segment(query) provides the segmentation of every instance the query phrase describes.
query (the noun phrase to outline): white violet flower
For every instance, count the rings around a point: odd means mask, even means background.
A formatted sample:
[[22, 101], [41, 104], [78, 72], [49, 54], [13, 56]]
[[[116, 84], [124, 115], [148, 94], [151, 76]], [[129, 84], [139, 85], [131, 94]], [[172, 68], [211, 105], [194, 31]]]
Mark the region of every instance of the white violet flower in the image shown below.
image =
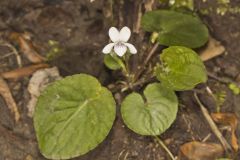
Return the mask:
[[125, 26], [119, 32], [117, 28], [113, 27], [112, 26], [109, 30], [109, 36], [111, 40], [114, 43], [110, 43], [104, 47], [102, 51], [105, 54], [109, 54], [114, 48], [114, 51], [117, 55], [121, 57], [126, 53], [127, 49], [129, 49], [130, 53], [135, 54], [137, 53], [137, 51], [135, 47], [131, 44], [126, 42], [129, 40], [129, 39], [131, 35], [131, 32], [129, 28]]

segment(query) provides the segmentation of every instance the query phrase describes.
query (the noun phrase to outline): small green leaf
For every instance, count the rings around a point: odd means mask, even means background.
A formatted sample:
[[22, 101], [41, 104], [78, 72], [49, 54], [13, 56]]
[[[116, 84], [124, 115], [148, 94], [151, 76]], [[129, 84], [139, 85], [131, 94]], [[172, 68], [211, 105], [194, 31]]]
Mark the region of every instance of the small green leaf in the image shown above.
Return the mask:
[[183, 46], [191, 48], [197, 48], [203, 46], [208, 40], [208, 31], [207, 27], [203, 24], [199, 18], [192, 15], [182, 13], [170, 10], [158, 10], [154, 11], [148, 12], [143, 16], [142, 21], [142, 26], [146, 31], [153, 32], [158, 32], [159, 36], [158, 40], [160, 44], [168, 46]]
[[239, 95], [240, 93], [240, 87], [239, 87], [235, 84], [234, 83], [230, 83], [228, 86], [230, 90], [231, 88], [231, 90], [235, 95]]
[[168, 129], [173, 122], [176, 118], [176, 116], [178, 109], [178, 101], [174, 91], [171, 90], [158, 83], [155, 83], [148, 85], [144, 91], [145, 101], [141, 95], [137, 93], [133, 93], [127, 96], [124, 100], [121, 107], [121, 111], [122, 117], [126, 125], [132, 130], [137, 133], [141, 135], [159, 135]]
[[108, 54], [104, 56], [104, 63], [108, 68], [112, 70], [116, 70], [122, 68], [122, 65], [124, 65], [121, 59], [119, 58], [115, 55]]
[[47, 158], [52, 159], [68, 159], [82, 155], [95, 148], [100, 143], [103, 141], [109, 132], [113, 124], [115, 117], [115, 102], [111, 93], [99, 83], [97, 79], [89, 75], [83, 74], [70, 76], [58, 81], [47, 87], [39, 98], [34, 116], [34, 125], [41, 153]]
[[207, 81], [207, 76], [205, 67], [202, 61], [198, 55], [192, 50], [188, 48], [179, 46], [173, 46], [163, 50], [163, 52], [160, 57], [162, 64], [161, 66], [157, 67], [156, 72], [157, 79], [161, 81], [163, 85], [173, 89], [174, 90], [178, 91], [187, 90], [193, 89], [197, 84], [202, 83]]
[[150, 39], [151, 43], [155, 43], [157, 41], [159, 34], [158, 32], [153, 32], [151, 35]]
[[59, 43], [59, 42], [53, 40], [49, 40], [48, 43], [49, 47], [50, 47], [49, 51], [48, 51], [46, 56], [48, 61], [52, 61], [52, 60], [56, 59], [61, 56], [64, 55], [64, 51], [61, 47]]

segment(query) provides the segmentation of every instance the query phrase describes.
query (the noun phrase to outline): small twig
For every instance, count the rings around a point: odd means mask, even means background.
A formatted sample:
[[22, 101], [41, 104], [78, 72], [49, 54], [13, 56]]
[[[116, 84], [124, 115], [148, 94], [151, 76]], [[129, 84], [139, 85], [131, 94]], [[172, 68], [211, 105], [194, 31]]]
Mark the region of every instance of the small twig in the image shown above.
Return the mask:
[[124, 157], [124, 160], [127, 160], [127, 158], [129, 154], [129, 152], [127, 152]]
[[154, 76], [150, 76], [149, 78], [143, 78], [138, 81], [131, 86], [134, 87], [135, 87], [143, 85], [146, 83], [151, 82], [149, 81], [153, 80]]
[[147, 78], [141, 78], [141, 79], [137, 81], [132, 84], [128, 85], [130, 84], [124, 86], [121, 90], [121, 92], [124, 92], [130, 90], [128, 89], [134, 90], [136, 87], [141, 86], [142, 86], [147, 83], [151, 82], [154, 78], [153, 74], [152, 76], [150, 76]]
[[171, 152], [164, 143], [158, 136], [155, 136], [155, 137], [158, 142], [167, 153], [170, 157], [172, 160], [176, 160], [176, 159]]
[[118, 160], [120, 160], [121, 157], [125, 151], [126, 150], [122, 150], [119, 155], [118, 158]]
[[214, 79], [222, 83], [227, 84], [232, 83], [237, 84], [235, 82], [228, 78], [223, 77], [225, 78], [223, 78], [219, 77], [214, 74], [210, 72], [207, 72], [207, 74], [209, 77]]
[[157, 49], [159, 45], [158, 41], [157, 43], [154, 44], [154, 45], [148, 54], [146, 59], [145, 60], [143, 64], [146, 65], [152, 57], [154, 53]]
[[154, 54], [157, 49], [159, 45], [158, 41], [157, 43], [154, 44], [154, 45], [148, 54], [146, 59], [144, 60], [143, 64], [140, 68], [136, 74], [134, 79], [136, 80], [134, 81], [138, 80], [139, 76], [140, 77], [146, 66]]
[[194, 96], [198, 104], [199, 105], [202, 112], [202, 113], [207, 121], [213, 133], [214, 133], [221, 143], [226, 152], [229, 152], [227, 151], [232, 150], [231, 146], [229, 144], [223, 136], [219, 130], [209, 114], [208, 110], [205, 107], [201, 102], [198, 97], [196, 93], [197, 92], [194, 92]]
[[202, 141], [202, 142], [206, 142], [211, 136], [213, 134], [209, 133]]
[[18, 52], [14, 46], [13, 47], [10, 43], [2, 42], [4, 43], [0, 43], [1, 46], [5, 46], [11, 49], [14, 54], [15, 54], [17, 62], [19, 67], [22, 67], [22, 63], [21, 58]]
[[137, 3], [136, 6], [137, 4], [136, 9], [137, 7], [136, 11], [138, 13], [134, 16], [137, 16], [135, 17], [136, 19], [133, 24], [133, 32], [135, 33], [139, 33], [141, 25], [142, 10], [142, 3]]
[[10, 52], [8, 53], [7, 53], [1, 57], [0, 56], [0, 60], [4, 59], [12, 55], [14, 55], [14, 52]]
[[206, 85], [206, 90], [211, 96], [215, 98], [215, 97], [212, 90], [207, 86]]
[[216, 96], [215, 96], [213, 92], [210, 88], [211, 87], [206, 86], [206, 90], [207, 92], [213, 99], [215, 101], [217, 113], [218, 112], [220, 111], [220, 106], [218, 102], [217, 104], [218, 100]]

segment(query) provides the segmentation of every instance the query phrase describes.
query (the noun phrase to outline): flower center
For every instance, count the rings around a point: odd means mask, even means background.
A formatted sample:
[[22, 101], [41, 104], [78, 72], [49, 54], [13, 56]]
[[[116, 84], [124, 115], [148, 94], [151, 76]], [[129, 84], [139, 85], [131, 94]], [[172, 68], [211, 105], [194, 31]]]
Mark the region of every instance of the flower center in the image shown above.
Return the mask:
[[116, 45], [118, 47], [124, 47], [125, 46], [123, 42], [117, 42]]

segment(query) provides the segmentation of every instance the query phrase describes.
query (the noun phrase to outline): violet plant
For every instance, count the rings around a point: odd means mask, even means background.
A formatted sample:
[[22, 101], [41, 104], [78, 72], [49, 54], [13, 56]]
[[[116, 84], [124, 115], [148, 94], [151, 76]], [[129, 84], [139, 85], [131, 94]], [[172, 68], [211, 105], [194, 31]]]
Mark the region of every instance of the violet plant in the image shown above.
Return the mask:
[[[128, 27], [123, 27], [119, 32], [115, 27], [111, 27], [109, 31], [109, 35], [112, 42], [105, 46], [102, 51], [105, 55], [104, 62], [107, 67], [112, 70], [121, 70], [125, 78], [124, 85], [121, 89], [122, 93], [127, 90], [131, 93], [126, 96], [121, 105], [121, 112], [123, 120], [127, 127], [136, 133], [155, 137], [164, 148], [168, 151], [158, 136], [165, 132], [172, 124], [176, 118], [178, 107], [178, 99], [174, 91], [192, 90], [197, 84], [206, 82], [207, 78], [205, 67], [198, 55], [192, 48], [197, 48], [202, 46], [208, 41], [208, 30], [198, 17], [188, 14], [170, 10], [157, 10], [148, 12], [142, 17], [142, 28], [146, 31], [152, 33], [152, 41], [156, 41], [152, 51], [153, 51], [160, 45], [169, 47], [162, 50], [159, 61], [152, 67], [147, 67], [149, 60], [153, 56], [153, 52], [146, 56], [145, 61], [139, 65], [139, 69], [134, 73], [129, 68], [130, 59], [134, 56], [139, 56], [135, 47], [131, 44], [126, 42], [130, 39], [131, 32]], [[96, 78], [90, 75], [83, 74], [69, 76], [55, 82], [47, 87], [43, 92], [39, 98], [34, 116], [34, 125], [40, 150], [45, 157], [51, 159], [68, 159], [85, 154], [96, 147], [105, 139], [111, 129], [115, 119], [116, 113], [116, 103], [112, 94], [106, 87], [102, 86]], [[143, 94], [137, 89], [133, 89], [140, 84], [144, 84]], [[151, 84], [146, 77], [155, 78], [155, 81]]]

